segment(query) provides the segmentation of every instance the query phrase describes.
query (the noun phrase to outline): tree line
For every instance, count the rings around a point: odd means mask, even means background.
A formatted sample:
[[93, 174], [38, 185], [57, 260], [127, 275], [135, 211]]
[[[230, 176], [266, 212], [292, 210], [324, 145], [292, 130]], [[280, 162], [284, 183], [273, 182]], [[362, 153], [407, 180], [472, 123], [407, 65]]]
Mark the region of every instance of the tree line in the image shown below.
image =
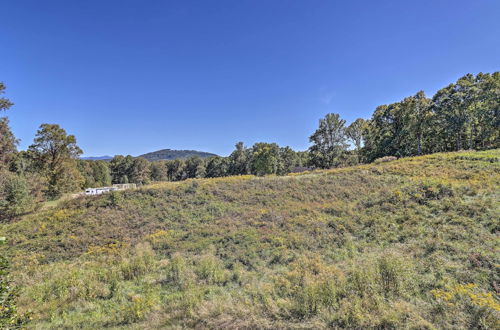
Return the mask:
[[[17, 151], [18, 141], [10, 129], [8, 117], [0, 117], [0, 218], [15, 216], [34, 210], [42, 201], [56, 199], [66, 193], [80, 191], [87, 187], [106, 186], [115, 183], [130, 183], [145, 184], [155, 181], [178, 181], [190, 178], [210, 178], [234, 175], [280, 175], [318, 168], [332, 168], [371, 162], [378, 158], [389, 156], [402, 157], [465, 149], [487, 149], [500, 147], [500, 72], [490, 73], [468, 74], [438, 91], [431, 99], [422, 91], [391, 104], [378, 106], [369, 120], [359, 118], [348, 125], [338, 114], [330, 113], [320, 120], [317, 130], [308, 138], [312, 146], [306, 151], [295, 151], [288, 147], [281, 147], [275, 143], [259, 142], [248, 148], [241, 142], [237, 143], [233, 152], [227, 157], [216, 156], [204, 159], [198, 157], [150, 162], [143, 158], [119, 155], [108, 161], [79, 160], [82, 151], [78, 146], [75, 136], [69, 134], [57, 124], [42, 124], [29, 148], [24, 151]], [[8, 98], [0, 97], [0, 111], [6, 111], [14, 105]], [[5, 85], [0, 82], [0, 96], [5, 90]]]

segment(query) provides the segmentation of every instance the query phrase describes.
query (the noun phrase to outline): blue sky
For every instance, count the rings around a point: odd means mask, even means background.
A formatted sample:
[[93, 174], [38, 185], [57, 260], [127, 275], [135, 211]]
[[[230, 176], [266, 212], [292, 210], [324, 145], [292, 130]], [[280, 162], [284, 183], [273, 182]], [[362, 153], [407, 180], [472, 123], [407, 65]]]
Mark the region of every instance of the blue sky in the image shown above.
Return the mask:
[[369, 118], [376, 106], [397, 101], [422, 89], [429, 95], [467, 73], [491, 72], [500, 70], [500, 0], [340, 1], [233, 0], [223, 1], [70, 1], [6, 0], [0, 2], [1, 21], [0, 36], [0, 78], [7, 86], [7, 95], [16, 105], [7, 112], [14, 132], [21, 140], [20, 149], [25, 149], [32, 141], [40, 123], [57, 123], [77, 137], [78, 143], [87, 155], [139, 154], [164, 148], [201, 150], [227, 155], [239, 140], [251, 146], [255, 141], [274, 142], [300, 150], [309, 147], [308, 137], [316, 128], [319, 118], [330, 112], [336, 112], [349, 122], [359, 117]]

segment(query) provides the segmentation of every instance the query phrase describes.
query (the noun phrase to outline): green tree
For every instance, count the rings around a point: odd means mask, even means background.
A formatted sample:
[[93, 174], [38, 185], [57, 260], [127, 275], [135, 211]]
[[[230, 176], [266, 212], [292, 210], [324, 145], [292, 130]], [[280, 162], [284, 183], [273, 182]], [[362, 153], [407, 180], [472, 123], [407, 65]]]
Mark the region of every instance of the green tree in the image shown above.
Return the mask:
[[159, 160], [157, 161], [153, 161], [150, 166], [151, 174], [151, 180], [154, 181], [167, 181], [168, 179], [168, 171], [167, 162], [164, 160]]
[[5, 170], [0, 170], [0, 218], [10, 218], [33, 210], [35, 205], [35, 201], [30, 191], [30, 187], [25, 177]]
[[292, 172], [295, 167], [301, 166], [301, 162], [299, 157], [295, 151], [290, 148], [291, 147], [286, 146], [286, 147], [279, 148], [279, 158], [277, 174], [280, 175], [284, 175]]
[[279, 162], [279, 146], [274, 143], [256, 143], [252, 148], [251, 168], [252, 174], [261, 176], [271, 174], [276, 174], [278, 170]]
[[[0, 167], [7, 167], [14, 157], [17, 151], [16, 147], [18, 143], [18, 141], [14, 136], [9, 126], [9, 122], [8, 118], [4, 117], [0, 117]], [[9, 99], [2, 97], [0, 99], [0, 112], [8, 110], [13, 104]], [[0, 81], [0, 95], [4, 94], [5, 90], [5, 85]]]
[[[0, 97], [0, 111], [5, 111], [9, 109], [13, 104], [9, 99], [2, 97]], [[5, 92], [6, 87], [4, 83], [2, 82], [0, 82], [0, 95], [4, 94]]]
[[81, 188], [96, 187], [109, 186], [111, 183], [111, 174], [108, 163], [104, 161], [100, 160], [95, 161], [91, 160], [78, 160], [78, 168], [80, 172], [84, 179], [84, 182]]
[[229, 157], [230, 161], [229, 172], [232, 175], [244, 175], [249, 173], [250, 162], [251, 156], [250, 151], [244, 146], [243, 142], [238, 142], [235, 146], [236, 149], [233, 151]]
[[182, 180], [186, 178], [185, 164], [184, 160], [180, 159], [177, 159], [173, 160], [167, 161], [167, 170], [168, 180], [171, 181], [178, 181]]
[[475, 136], [475, 141], [474, 145], [482, 149], [491, 148], [496, 148], [500, 147], [500, 72], [496, 72], [492, 74], [479, 73], [475, 79], [475, 83], [479, 91], [477, 97], [475, 104], [476, 116], [475, 121], [476, 125]]
[[112, 179], [112, 183], [119, 184], [125, 183], [129, 183], [130, 168], [132, 167], [133, 161], [133, 157], [129, 155], [127, 156], [117, 155], [112, 158], [109, 165]]
[[81, 187], [83, 179], [77, 168], [76, 161], [83, 151], [76, 145], [76, 139], [74, 135], [68, 135], [65, 130], [56, 124], [42, 124], [35, 137], [34, 142], [29, 148], [29, 152], [37, 169], [47, 177], [48, 185], [46, 193], [49, 198], [56, 198], [64, 193], [73, 191]]
[[133, 158], [132, 164], [129, 170], [128, 178], [130, 183], [146, 184], [150, 182], [151, 173], [150, 166], [150, 162], [144, 158], [140, 157], [135, 157], [137, 158]]
[[322, 168], [329, 168], [337, 166], [341, 156], [347, 149], [345, 129], [345, 121], [337, 114], [330, 113], [319, 121], [319, 128], [310, 137], [310, 141], [313, 145], [309, 148], [311, 165]]
[[429, 131], [431, 118], [431, 100], [426, 97], [424, 91], [419, 91], [412, 99], [412, 105], [414, 110], [410, 118], [410, 129], [416, 137], [417, 151], [417, 155], [422, 155], [422, 143], [425, 133]]
[[206, 162], [206, 177], [211, 177], [209, 178], [218, 177], [222, 177], [228, 175], [229, 171], [229, 159], [225, 157], [214, 156], [209, 158]]
[[203, 159], [197, 156], [195, 156], [188, 158], [185, 162], [185, 171], [188, 179], [189, 178], [203, 178], [205, 175], [205, 165]]
[[360, 157], [361, 157], [360, 153], [362, 146], [363, 140], [363, 136], [366, 124], [366, 120], [362, 119], [363, 118], [359, 118], [352, 122], [346, 129], [346, 135], [350, 141], [354, 144], [357, 157], [358, 161], [359, 164], [361, 161]]
[[16, 139], [9, 126], [9, 119], [3, 116], [0, 120], [0, 167], [8, 167], [15, 157], [17, 152], [17, 148], [18, 140]]
[[[474, 83], [474, 75], [468, 74], [456, 82], [438, 91], [433, 98], [433, 109], [439, 119], [439, 123], [443, 128], [442, 140], [446, 143], [445, 150], [461, 150], [465, 145], [465, 141], [469, 140], [469, 147], [472, 148], [471, 142], [471, 138], [467, 139], [467, 135], [472, 135], [474, 122], [474, 107], [478, 90]], [[447, 141], [449, 137], [454, 137], [455, 147], [451, 149]]]

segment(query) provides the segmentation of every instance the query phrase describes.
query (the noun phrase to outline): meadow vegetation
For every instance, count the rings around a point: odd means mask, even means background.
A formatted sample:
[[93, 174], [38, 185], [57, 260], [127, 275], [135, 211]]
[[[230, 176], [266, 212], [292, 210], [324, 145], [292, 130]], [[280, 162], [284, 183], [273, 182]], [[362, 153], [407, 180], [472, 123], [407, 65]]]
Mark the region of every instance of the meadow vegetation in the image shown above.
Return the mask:
[[1, 236], [8, 236], [8, 244], [0, 248], [11, 262], [11, 276], [17, 289], [17, 316], [30, 328], [126, 328], [137, 329], [167, 327], [250, 328], [402, 328], [425, 329], [445, 328], [498, 329], [500, 325], [500, 255], [498, 234], [500, 230], [500, 148], [490, 151], [442, 153], [396, 160], [392, 158], [366, 165], [277, 176], [256, 177], [251, 175], [157, 183], [137, 189], [64, 201], [53, 207], [1, 224]]

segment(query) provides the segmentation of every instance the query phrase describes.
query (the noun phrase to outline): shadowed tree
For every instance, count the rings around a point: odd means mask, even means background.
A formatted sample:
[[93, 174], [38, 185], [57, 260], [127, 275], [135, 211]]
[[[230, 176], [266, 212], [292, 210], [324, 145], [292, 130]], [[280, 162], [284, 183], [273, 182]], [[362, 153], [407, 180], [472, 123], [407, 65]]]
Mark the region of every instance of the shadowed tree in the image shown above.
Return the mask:
[[203, 159], [197, 156], [196, 156], [188, 158], [185, 162], [185, 171], [188, 179], [189, 178], [203, 178], [205, 175], [205, 167]]
[[177, 181], [182, 180], [186, 178], [185, 165], [185, 163], [183, 159], [174, 159], [176, 160], [171, 160], [167, 161], [167, 172], [168, 180], [171, 181]]
[[207, 160], [206, 169], [206, 177], [212, 178], [215, 177], [222, 177], [228, 175], [229, 167], [229, 159], [225, 157], [213, 156], [215, 157], [211, 157]]

